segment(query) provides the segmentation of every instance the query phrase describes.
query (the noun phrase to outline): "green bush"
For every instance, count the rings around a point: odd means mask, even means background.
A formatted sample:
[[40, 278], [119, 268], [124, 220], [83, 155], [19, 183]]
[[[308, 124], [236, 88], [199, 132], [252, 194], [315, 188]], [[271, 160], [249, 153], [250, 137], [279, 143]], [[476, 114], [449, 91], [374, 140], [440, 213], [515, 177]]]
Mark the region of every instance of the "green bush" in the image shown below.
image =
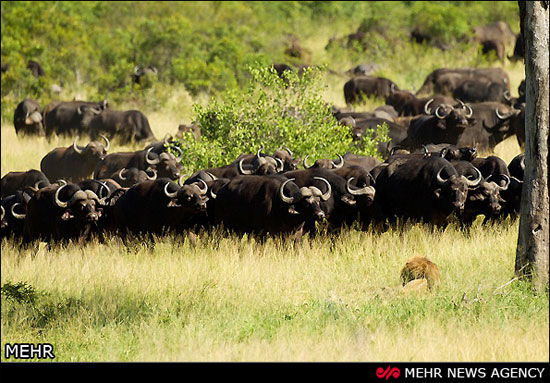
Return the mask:
[[272, 153], [284, 145], [292, 150], [295, 157], [302, 158], [309, 154], [311, 161], [320, 158], [336, 158], [337, 154], [343, 154], [349, 151], [365, 155], [377, 155], [376, 146], [378, 141], [387, 140], [387, 136], [381, 129], [378, 133], [376, 140], [371, 137], [365, 137], [360, 148], [353, 143], [349, 127], [341, 125], [332, 116], [330, 107], [319, 96], [322, 89], [320, 78], [325, 69], [308, 68], [300, 77], [294, 72], [285, 72], [286, 81], [278, 77], [273, 68], [257, 65], [249, 69], [252, 78], [245, 90], [229, 90], [222, 96], [221, 101], [214, 99], [206, 106], [195, 104], [196, 120], [202, 127], [202, 138], [196, 142], [190, 134], [177, 143], [183, 152], [184, 164], [187, 171], [191, 171], [212, 166], [221, 166], [231, 162], [244, 153], [255, 153], [261, 147], [265, 153]]

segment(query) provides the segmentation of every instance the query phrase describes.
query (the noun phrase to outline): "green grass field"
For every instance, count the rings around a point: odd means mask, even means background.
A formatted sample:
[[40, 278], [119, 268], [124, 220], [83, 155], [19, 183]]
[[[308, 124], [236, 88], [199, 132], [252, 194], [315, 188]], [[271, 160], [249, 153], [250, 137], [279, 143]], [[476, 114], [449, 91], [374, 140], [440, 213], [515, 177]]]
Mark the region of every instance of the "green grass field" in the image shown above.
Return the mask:
[[[479, 217], [469, 236], [451, 225], [444, 231], [434, 233], [420, 225], [379, 234], [348, 229], [338, 236], [325, 235], [296, 244], [288, 240], [270, 239], [263, 243], [218, 232], [200, 234], [196, 246], [184, 237], [162, 237], [153, 249], [139, 242], [127, 249], [115, 237], [104, 244], [90, 243], [82, 247], [75, 244], [51, 251], [42, 243], [38, 252], [20, 251], [18, 245], [4, 240], [1, 246], [1, 282], [3, 286], [24, 282], [34, 288], [35, 302], [15, 301], [2, 294], [1, 329], [2, 344], [18, 342], [44, 342], [53, 344], [56, 361], [512, 361], [548, 361], [549, 311], [547, 294], [536, 295], [528, 284], [516, 281], [506, 285], [513, 277], [518, 222], [507, 221], [495, 226], [483, 226]], [[16, 137], [11, 122], [2, 123], [2, 175], [12, 170], [39, 168], [40, 158], [53, 147], [71, 144], [70, 138], [57, 138], [50, 143], [37, 139]], [[429, 294], [404, 291], [400, 285], [399, 274], [407, 259], [416, 255], [425, 255], [440, 267], [442, 286]], [[520, 152], [514, 136], [496, 147], [495, 152], [508, 161]], [[156, 120], [154, 126], [169, 129], [170, 115]], [[134, 149], [115, 145], [113, 151]]]

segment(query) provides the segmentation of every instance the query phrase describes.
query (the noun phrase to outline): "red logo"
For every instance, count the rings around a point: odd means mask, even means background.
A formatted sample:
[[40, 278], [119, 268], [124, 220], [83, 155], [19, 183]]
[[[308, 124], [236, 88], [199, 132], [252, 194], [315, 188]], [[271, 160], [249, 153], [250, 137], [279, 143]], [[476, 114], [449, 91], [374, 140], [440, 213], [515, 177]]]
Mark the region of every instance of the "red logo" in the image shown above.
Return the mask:
[[376, 370], [376, 374], [378, 378], [385, 378], [387, 381], [390, 377], [397, 378], [400, 376], [400, 372], [399, 368], [395, 367], [391, 368], [391, 366], [388, 366], [385, 370], [381, 367], [380, 367]]

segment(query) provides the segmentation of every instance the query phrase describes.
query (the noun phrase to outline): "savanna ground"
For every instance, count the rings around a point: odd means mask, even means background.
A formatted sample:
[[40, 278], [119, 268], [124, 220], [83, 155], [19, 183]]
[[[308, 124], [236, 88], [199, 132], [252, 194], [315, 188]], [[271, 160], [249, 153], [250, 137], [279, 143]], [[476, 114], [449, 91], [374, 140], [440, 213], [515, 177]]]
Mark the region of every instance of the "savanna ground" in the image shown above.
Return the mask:
[[[21, 251], [17, 243], [4, 240], [1, 245], [1, 283], [3, 287], [0, 336], [2, 344], [18, 342], [54, 344], [55, 361], [503, 361], [549, 361], [549, 305], [547, 292], [535, 293], [527, 282], [512, 281], [519, 221], [482, 225], [480, 216], [469, 234], [459, 230], [455, 223], [440, 231], [417, 225], [381, 233], [346, 228], [339, 236], [325, 234], [296, 243], [284, 238], [271, 238], [263, 242], [218, 231], [199, 233], [199, 241], [192, 245], [186, 237], [161, 236], [154, 247], [138, 239], [128, 248], [112, 237], [105, 243], [74, 244], [49, 251], [43, 242], [38, 251]], [[517, 97], [517, 87], [524, 76], [523, 63], [486, 61], [475, 48], [452, 49], [445, 52], [426, 46], [402, 44], [396, 49], [385, 49], [375, 61], [382, 64], [377, 74], [394, 80], [402, 89], [418, 89], [430, 71], [439, 67], [501, 66], [510, 74], [512, 95]], [[157, 138], [176, 131], [178, 124], [193, 121], [193, 103], [208, 104], [209, 97], [203, 94], [193, 95], [182, 86], [158, 84], [150, 91], [166, 93], [163, 107], [137, 104], [128, 100], [111, 106], [118, 109], [139, 107], [145, 111]], [[41, 158], [54, 147], [71, 145], [73, 138], [56, 136], [51, 142], [38, 138], [16, 137], [11, 118], [4, 116], [1, 126], [1, 173], [39, 168]], [[439, 266], [442, 285], [432, 292], [403, 291], [398, 275], [408, 258], [417, 255], [426, 256]], [[302, 44], [312, 50], [311, 62], [322, 62], [341, 72], [375, 56], [330, 55], [323, 49], [334, 30], [327, 23], [300, 34]], [[327, 73], [324, 100], [344, 106], [342, 86], [348, 78]], [[508, 163], [521, 150], [512, 136], [496, 147], [494, 152]], [[60, 99], [87, 98], [87, 88], [76, 85], [64, 89]], [[138, 149], [142, 146], [112, 144], [111, 152]], [[356, 110], [373, 110], [382, 100], [370, 100]], [[20, 282], [19, 294], [5, 293]]]

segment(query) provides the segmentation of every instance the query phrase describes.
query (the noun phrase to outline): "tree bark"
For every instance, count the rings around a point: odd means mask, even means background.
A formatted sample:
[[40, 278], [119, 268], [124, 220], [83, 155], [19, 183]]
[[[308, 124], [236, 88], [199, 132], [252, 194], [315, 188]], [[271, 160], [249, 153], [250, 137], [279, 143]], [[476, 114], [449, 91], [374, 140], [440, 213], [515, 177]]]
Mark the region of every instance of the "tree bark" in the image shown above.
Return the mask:
[[549, 14], [547, 1], [519, 1], [521, 23], [525, 46], [526, 95], [525, 124], [526, 141], [525, 150], [525, 170], [521, 206], [518, 243], [516, 254], [515, 272], [519, 276], [534, 279], [536, 289], [548, 289], [549, 271], [548, 259], [549, 255], [549, 207], [548, 174], [549, 102]]

